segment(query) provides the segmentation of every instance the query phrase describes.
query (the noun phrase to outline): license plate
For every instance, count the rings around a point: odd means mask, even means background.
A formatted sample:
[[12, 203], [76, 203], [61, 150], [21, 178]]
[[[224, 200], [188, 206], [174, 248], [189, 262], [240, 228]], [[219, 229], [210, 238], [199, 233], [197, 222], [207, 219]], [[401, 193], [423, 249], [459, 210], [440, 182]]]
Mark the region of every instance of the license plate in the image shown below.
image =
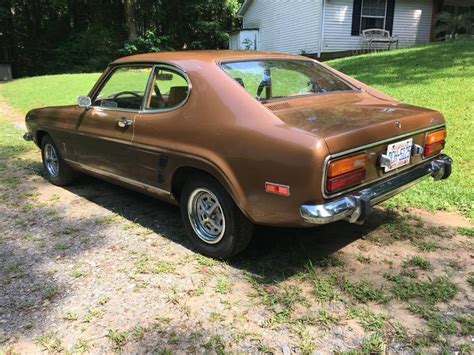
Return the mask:
[[384, 167], [386, 172], [399, 168], [406, 165], [410, 163], [411, 151], [412, 151], [413, 139], [409, 139], [394, 143], [388, 145], [386, 154], [390, 159], [390, 164]]

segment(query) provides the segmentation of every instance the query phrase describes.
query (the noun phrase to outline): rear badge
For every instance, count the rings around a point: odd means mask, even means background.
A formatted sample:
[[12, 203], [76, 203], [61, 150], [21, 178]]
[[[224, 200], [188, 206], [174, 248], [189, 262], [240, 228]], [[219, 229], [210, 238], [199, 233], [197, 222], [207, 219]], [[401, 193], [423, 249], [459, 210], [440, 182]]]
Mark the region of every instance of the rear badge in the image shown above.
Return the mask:
[[395, 124], [400, 130], [402, 126], [401, 127], [401, 122], [400, 121], [396, 121]]

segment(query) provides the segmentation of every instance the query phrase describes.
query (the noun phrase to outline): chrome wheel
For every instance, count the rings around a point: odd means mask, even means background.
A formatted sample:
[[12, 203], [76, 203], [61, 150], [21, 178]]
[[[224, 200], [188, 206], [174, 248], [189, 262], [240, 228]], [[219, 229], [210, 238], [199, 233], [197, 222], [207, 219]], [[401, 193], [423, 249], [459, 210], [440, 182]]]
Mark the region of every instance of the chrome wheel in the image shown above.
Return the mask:
[[59, 166], [58, 155], [54, 146], [48, 143], [44, 147], [44, 156], [46, 169], [47, 169], [49, 174], [53, 177], [54, 177], [58, 176], [59, 172]]
[[188, 200], [187, 207], [188, 217], [194, 231], [200, 239], [209, 244], [216, 244], [223, 238], [225, 231], [225, 218], [222, 207], [218, 199], [210, 190], [203, 188], [196, 188], [191, 194]]

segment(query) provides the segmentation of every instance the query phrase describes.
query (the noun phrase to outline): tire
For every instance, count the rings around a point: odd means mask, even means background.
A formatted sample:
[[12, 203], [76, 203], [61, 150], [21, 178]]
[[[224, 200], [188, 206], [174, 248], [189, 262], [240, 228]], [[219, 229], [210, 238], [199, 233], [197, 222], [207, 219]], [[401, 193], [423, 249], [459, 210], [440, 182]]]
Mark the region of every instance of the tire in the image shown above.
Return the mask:
[[49, 135], [43, 137], [41, 144], [41, 152], [44, 170], [45, 178], [53, 184], [59, 186], [67, 186], [73, 181], [74, 177], [74, 172], [67, 164], [62, 158], [57, 147], [52, 139]]
[[[186, 181], [180, 196], [180, 205], [183, 221], [192, 245], [202, 254], [214, 258], [227, 259], [243, 251], [249, 245], [253, 232], [253, 225], [240, 210], [226, 190], [213, 178], [202, 175], [194, 175]], [[216, 201], [218, 205], [215, 207]]]

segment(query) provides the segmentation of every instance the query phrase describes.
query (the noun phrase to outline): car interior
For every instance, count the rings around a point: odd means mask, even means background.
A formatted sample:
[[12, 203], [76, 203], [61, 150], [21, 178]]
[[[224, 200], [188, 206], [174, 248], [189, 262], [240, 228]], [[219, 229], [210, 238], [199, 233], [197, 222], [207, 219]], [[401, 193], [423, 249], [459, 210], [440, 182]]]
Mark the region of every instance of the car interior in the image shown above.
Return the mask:
[[[108, 108], [118, 108], [130, 110], [142, 110], [146, 84], [150, 75], [133, 68], [134, 69], [124, 69], [125, 73], [118, 71], [116, 76], [112, 75], [101, 90], [99, 94], [93, 102], [93, 106]], [[145, 105], [147, 109], [152, 110], [173, 108], [178, 106], [187, 98], [189, 89], [188, 83], [182, 75], [167, 69], [157, 68], [152, 74], [153, 87]], [[141, 75], [136, 78], [130, 75]], [[119, 89], [130, 88], [129, 90], [121, 90]]]

